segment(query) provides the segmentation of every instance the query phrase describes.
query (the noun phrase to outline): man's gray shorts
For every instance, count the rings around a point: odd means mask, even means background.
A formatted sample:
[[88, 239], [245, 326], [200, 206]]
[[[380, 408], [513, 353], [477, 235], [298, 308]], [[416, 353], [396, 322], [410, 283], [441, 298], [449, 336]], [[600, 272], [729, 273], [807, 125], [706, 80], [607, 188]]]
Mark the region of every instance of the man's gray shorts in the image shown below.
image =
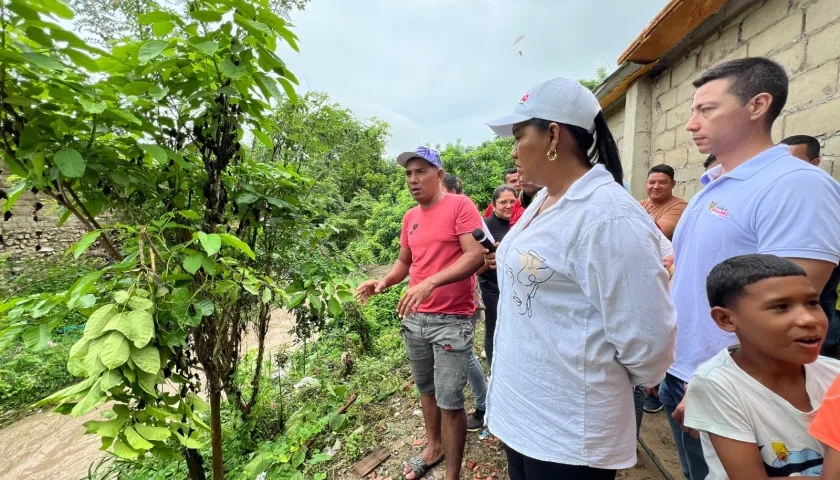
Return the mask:
[[473, 352], [474, 331], [470, 317], [440, 314], [418, 313], [405, 317], [402, 321], [402, 332], [413, 377], [420, 395], [435, 395], [438, 407], [445, 410], [458, 410], [464, 408], [465, 400], [464, 390], [467, 380], [467, 373]]

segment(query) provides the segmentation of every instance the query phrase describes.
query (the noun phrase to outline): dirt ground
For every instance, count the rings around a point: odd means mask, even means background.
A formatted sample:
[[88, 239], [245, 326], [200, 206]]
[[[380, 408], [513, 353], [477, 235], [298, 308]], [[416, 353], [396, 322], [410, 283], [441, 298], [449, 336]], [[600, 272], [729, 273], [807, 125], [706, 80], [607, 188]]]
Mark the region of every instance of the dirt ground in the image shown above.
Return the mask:
[[[391, 400], [390, 405], [393, 416], [372, 427], [376, 428], [378, 445], [386, 449], [392, 455], [367, 478], [379, 480], [400, 479], [401, 465], [404, 460], [421, 452], [425, 445], [425, 434], [419, 400], [409, 397], [401, 397]], [[482, 441], [478, 432], [468, 434], [465, 456], [465, 467], [462, 471], [461, 479], [506, 480], [506, 458], [499, 440], [489, 435]], [[664, 411], [656, 414], [646, 414], [643, 420], [642, 439], [672, 479], [681, 478], [679, 462]], [[634, 468], [621, 471], [617, 476], [618, 480], [662, 480], [668, 478], [659, 471], [650, 456], [639, 445], [637, 449], [638, 463]], [[356, 479], [361, 478], [352, 470], [353, 464], [345, 464], [339, 470], [335, 478]], [[424, 477], [429, 480], [442, 479], [445, 471], [445, 462]]]
[[[77, 418], [61, 415], [52, 415], [49, 410], [40, 411], [22, 419], [0, 430], [0, 480], [77, 480], [86, 476], [90, 465], [100, 459], [105, 453], [99, 450], [100, 442], [99, 437], [85, 434], [84, 423], [89, 420], [97, 420], [101, 411], [107, 410], [108, 406], [104, 405], [91, 413]], [[284, 312], [273, 313], [266, 340], [269, 350], [293, 343], [293, 339], [288, 332], [294, 326], [294, 319]], [[245, 340], [245, 350], [256, 347], [256, 338], [252, 335], [248, 335]]]

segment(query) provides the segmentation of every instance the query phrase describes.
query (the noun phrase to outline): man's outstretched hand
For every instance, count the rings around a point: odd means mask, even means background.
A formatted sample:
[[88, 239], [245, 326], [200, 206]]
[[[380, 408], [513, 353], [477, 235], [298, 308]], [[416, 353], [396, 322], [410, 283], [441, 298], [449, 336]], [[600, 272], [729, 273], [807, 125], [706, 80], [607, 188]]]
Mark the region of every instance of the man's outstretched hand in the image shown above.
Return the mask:
[[372, 296], [380, 293], [386, 289], [386, 286], [384, 282], [380, 280], [371, 279], [361, 284], [356, 291], [355, 294], [356, 299], [362, 303], [366, 303], [368, 299]]
[[422, 304], [431, 294], [434, 289], [432, 285], [424, 281], [408, 289], [405, 294], [400, 300], [397, 307], [398, 316], [403, 319], [408, 315], [416, 312]]

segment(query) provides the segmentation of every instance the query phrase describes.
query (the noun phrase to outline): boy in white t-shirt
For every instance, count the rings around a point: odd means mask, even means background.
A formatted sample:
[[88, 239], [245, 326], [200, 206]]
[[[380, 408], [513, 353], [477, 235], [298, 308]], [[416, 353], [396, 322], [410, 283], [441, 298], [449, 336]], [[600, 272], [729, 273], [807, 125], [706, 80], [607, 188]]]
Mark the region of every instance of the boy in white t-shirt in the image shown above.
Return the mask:
[[700, 431], [703, 451], [709, 470], [707, 479], [758, 480], [778, 477], [822, 475], [824, 446], [808, 434], [808, 427], [834, 378], [840, 373], [840, 361], [818, 356], [827, 331], [827, 319], [819, 303], [819, 294], [807, 279], [805, 271], [790, 261], [773, 255], [751, 254], [731, 258], [715, 266], [707, 277], [706, 285], [712, 318], [722, 330], [736, 334], [740, 344], [725, 349], [698, 368], [688, 384], [684, 426]]

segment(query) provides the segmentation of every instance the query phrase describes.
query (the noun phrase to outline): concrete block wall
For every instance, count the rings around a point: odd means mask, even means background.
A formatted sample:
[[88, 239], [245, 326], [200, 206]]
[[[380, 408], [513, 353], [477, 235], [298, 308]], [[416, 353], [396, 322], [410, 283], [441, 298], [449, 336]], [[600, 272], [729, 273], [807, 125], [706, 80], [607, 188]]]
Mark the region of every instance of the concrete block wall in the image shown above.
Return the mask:
[[702, 163], [707, 156], [698, 152], [685, 128], [695, 88], [690, 83], [708, 68], [722, 61], [750, 56], [766, 56], [775, 60], [785, 67], [790, 77], [789, 99], [773, 130], [774, 142], [795, 134], [811, 135], [820, 139], [823, 148], [821, 167], [840, 180], [840, 94], [837, 89], [840, 72], [840, 0], [765, 0], [757, 3], [728, 21], [702, 45], [692, 50], [680, 61], [653, 80], [653, 103], [650, 165], [665, 163], [675, 168], [678, 184], [675, 194], [688, 199], [700, 189], [698, 180], [703, 171]]
[[[86, 233], [84, 227], [73, 217], [69, 218], [61, 228], [57, 228], [58, 218], [58, 211], [56, 203], [43, 193], [34, 194], [27, 190], [17, 201], [11, 211], [13, 216], [5, 221], [0, 217], [0, 233], [3, 237], [3, 242], [0, 242], [0, 256], [7, 256], [14, 260], [44, 257], [64, 254], [68, 248]], [[0, 188], [8, 193], [16, 182], [10, 182], [8, 169], [0, 160]], [[43, 206], [37, 213], [37, 222], [34, 207], [39, 201]], [[0, 200], [0, 213], [3, 209], [4, 200]]]

